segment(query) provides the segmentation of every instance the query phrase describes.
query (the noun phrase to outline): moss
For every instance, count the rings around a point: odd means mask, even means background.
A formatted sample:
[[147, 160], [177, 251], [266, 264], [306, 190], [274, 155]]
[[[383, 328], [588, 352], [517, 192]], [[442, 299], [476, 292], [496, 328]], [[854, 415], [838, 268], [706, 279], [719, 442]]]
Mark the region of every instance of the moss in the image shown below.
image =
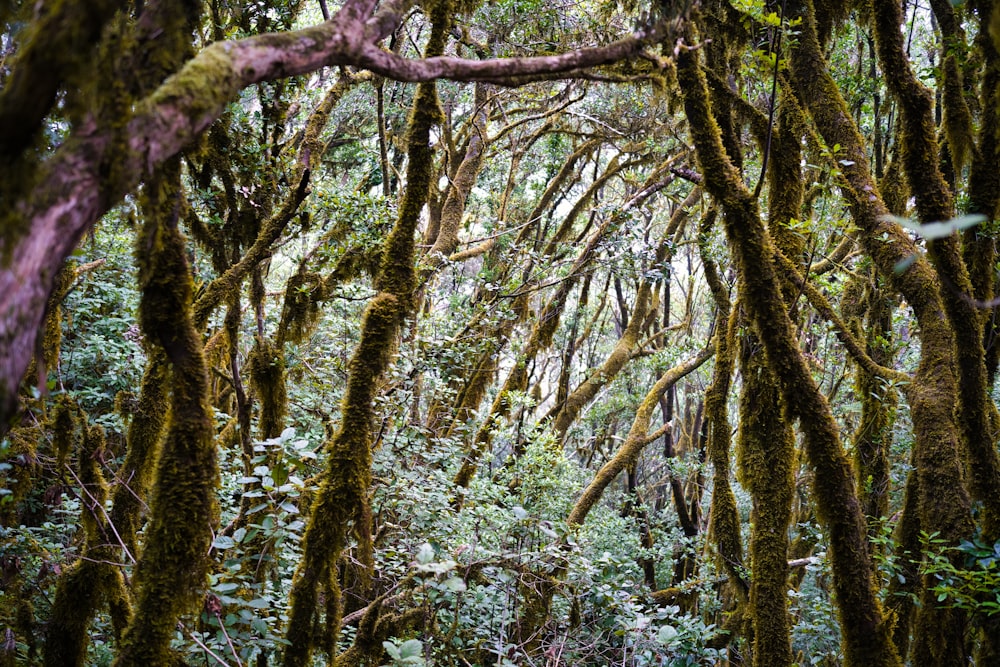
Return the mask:
[[[958, 382], [957, 406], [963, 416], [959, 423], [965, 454], [965, 465], [972, 497], [983, 504], [982, 522], [986, 539], [992, 540], [1000, 536], [1000, 458], [991, 439], [982, 436], [991, 431], [987, 389], [987, 376], [980, 318], [974, 306], [958, 295], [972, 293], [972, 285], [967, 268], [961, 260], [956, 236], [929, 242], [929, 254], [938, 272], [952, 289], [941, 289], [942, 297], [954, 336], [954, 357], [957, 362]], [[931, 94], [916, 78], [905, 55], [902, 37], [898, 27], [902, 21], [901, 9], [893, 2], [881, 1], [875, 3], [876, 33], [880, 59], [885, 69], [898, 71], [900, 75], [888, 78], [890, 87], [900, 103], [904, 167], [911, 192], [915, 193], [918, 216], [923, 223], [947, 220], [955, 215], [950, 187], [937, 165], [937, 145]], [[946, 129], [950, 137], [953, 131], [958, 134], [954, 148], [971, 144], [970, 127]], [[949, 540], [963, 539], [952, 528], [948, 534]], [[965, 119], [952, 121], [955, 126], [970, 122]], [[959, 114], [955, 107], [959, 102], [953, 100], [952, 113]], [[949, 58], [958, 75], [953, 55]], [[945, 99], [948, 100], [947, 77]], [[952, 95], [963, 95], [961, 89]]]
[[259, 425], [260, 438], [265, 440], [279, 436], [283, 429], [287, 409], [286, 372], [284, 352], [275, 345], [265, 340], [258, 340], [250, 353], [248, 361], [251, 383], [261, 402], [261, 409]]
[[104, 508], [108, 495], [108, 486], [101, 471], [105, 437], [103, 426], [81, 426], [85, 432], [77, 457], [77, 477], [81, 484], [81, 496], [84, 507], [81, 518], [85, 536], [84, 555], [60, 575], [47, 626], [44, 648], [44, 663], [47, 667], [84, 666], [86, 660], [87, 646], [89, 642], [88, 628], [99, 606], [105, 601], [109, 604], [117, 639], [128, 621], [130, 610], [123, 575], [116, 564], [115, 545], [109, 542], [111, 537]]
[[70, 395], [65, 393], [59, 396], [52, 414], [52, 441], [56, 456], [57, 467], [61, 469], [67, 463], [70, 453], [77, 449], [79, 442], [83, 439], [86, 428], [86, 423], [84, 415]]
[[104, 506], [108, 497], [108, 486], [101, 471], [100, 462], [105, 454], [105, 432], [101, 425], [89, 425], [86, 430], [79, 453], [78, 467], [78, 477], [82, 486], [81, 493], [84, 510], [81, 514], [81, 522], [89, 543], [96, 544], [102, 540], [106, 540], [110, 537], [102, 533], [106, 523]]
[[792, 664], [790, 625], [787, 607], [788, 551], [788, 530], [791, 517], [791, 503], [794, 492], [794, 477], [795, 455], [793, 434], [781, 411], [781, 400], [777, 379], [767, 367], [757, 348], [760, 344], [755, 335], [746, 335], [742, 341], [740, 358], [743, 381], [740, 397], [740, 410], [737, 444], [738, 475], [741, 482], [750, 492], [753, 502], [750, 542], [750, 565], [753, 576], [750, 589], [750, 607], [754, 631], [754, 665], [760, 666]]
[[975, 151], [975, 143], [973, 135], [973, 119], [965, 98], [964, 86], [955, 55], [947, 55], [943, 63], [944, 81], [942, 98], [943, 106], [943, 122], [948, 144], [952, 156], [954, 172], [961, 174]]
[[217, 514], [215, 501], [218, 473], [213, 440], [213, 426], [208, 406], [208, 382], [200, 335], [194, 327], [192, 313], [192, 278], [186, 262], [186, 247], [177, 227], [179, 205], [179, 163], [175, 160], [147, 182], [143, 209], [147, 217], [137, 248], [142, 294], [140, 313], [144, 333], [162, 347], [171, 365], [169, 422], [158, 463], [145, 548], [135, 570], [136, 612], [123, 638], [117, 666], [167, 663], [178, 617], [195, 603], [205, 582], [206, 559]]
[[[813, 490], [819, 518], [829, 536], [838, 611], [841, 622], [846, 665], [900, 665], [888, 635], [889, 626], [877, 598], [868, 555], [864, 525], [849, 465], [841, 449], [838, 430], [827, 401], [814, 382], [808, 365], [801, 355], [791, 323], [784, 308], [780, 285], [771, 260], [773, 253], [752, 194], [746, 188], [741, 177], [726, 156], [708, 100], [706, 81], [697, 62], [696, 52], [682, 49], [678, 56], [678, 79], [684, 94], [684, 105], [706, 190], [723, 206], [726, 232], [743, 280], [742, 297], [764, 347], [768, 366], [780, 383], [782, 402], [787, 418], [799, 418], [807, 459], [816, 472]], [[807, 30], [798, 43], [808, 40], [815, 46], [815, 33]], [[806, 18], [813, 30], [812, 17]]]
[[[360, 341], [349, 365], [347, 388], [343, 401], [341, 423], [326, 447], [329, 459], [321, 479], [303, 541], [303, 555], [292, 584], [287, 639], [289, 643], [282, 658], [285, 667], [305, 667], [319, 642], [328, 653], [335, 647], [340, 623], [340, 593], [335, 565], [340, 558], [352, 527], [358, 540], [358, 557], [370, 573], [373, 553], [369, 502], [372, 428], [376, 387], [389, 364], [403, 320], [410, 312], [416, 282], [414, 264], [414, 235], [431, 186], [433, 154], [430, 144], [431, 129], [442, 117], [434, 82], [419, 84], [411, 112], [408, 140], [407, 182], [396, 223], [385, 242], [381, 268], [375, 284], [379, 292], [366, 309], [362, 320]], [[450, 23], [450, 10], [447, 2], [439, 2], [432, 12], [432, 28], [425, 55], [442, 54]], [[318, 638], [315, 630], [320, 587], [325, 588], [327, 600], [323, 634]]]
[[55, 368], [58, 364], [62, 334], [62, 327], [61, 304], [69, 291], [75, 279], [75, 272], [69, 264], [64, 264], [57, 275], [53, 289], [48, 301], [43, 329], [42, 342], [42, 358], [45, 368]]
[[[853, 445], [857, 484], [872, 538], [876, 536], [880, 519], [888, 515], [889, 505], [889, 455], [897, 402], [895, 390], [859, 364], [856, 372], [855, 385], [861, 404], [861, 417], [853, 436]], [[892, 300], [877, 286], [877, 278], [872, 276], [864, 283], [856, 278], [849, 282], [850, 290], [845, 287], [845, 296], [860, 290], [853, 315], [855, 334], [866, 339], [868, 356], [876, 363], [885, 366], [892, 364]], [[862, 316], [867, 324], [862, 326]], [[873, 549], [879, 547], [872, 541]]]
[[278, 339], [295, 343], [303, 341], [313, 332], [320, 313], [319, 303], [325, 296], [322, 277], [317, 274], [305, 271], [304, 267], [290, 278], [286, 286], [279, 327]]
[[136, 405], [126, 436], [127, 447], [125, 458], [116, 476], [118, 480], [112, 495], [111, 522], [116, 528], [124, 548], [128, 553], [126, 561], [137, 556], [137, 546], [136, 535], [139, 529], [143, 510], [153, 478], [162, 440], [162, 434], [169, 410], [167, 361], [161, 348], [152, 348], [149, 353]]

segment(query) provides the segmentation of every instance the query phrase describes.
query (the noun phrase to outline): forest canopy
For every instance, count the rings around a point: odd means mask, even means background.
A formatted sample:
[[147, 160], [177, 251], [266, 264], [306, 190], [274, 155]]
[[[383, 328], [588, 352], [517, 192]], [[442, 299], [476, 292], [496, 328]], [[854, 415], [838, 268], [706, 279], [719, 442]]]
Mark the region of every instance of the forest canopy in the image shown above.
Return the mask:
[[282, 665], [842, 665], [854, 667], [1000, 665], [1000, 414], [997, 405], [1000, 10], [987, 0], [838, 2], [741, 0], [674, 3], [414, 0], [142, 1], [0, 3], [0, 665]]

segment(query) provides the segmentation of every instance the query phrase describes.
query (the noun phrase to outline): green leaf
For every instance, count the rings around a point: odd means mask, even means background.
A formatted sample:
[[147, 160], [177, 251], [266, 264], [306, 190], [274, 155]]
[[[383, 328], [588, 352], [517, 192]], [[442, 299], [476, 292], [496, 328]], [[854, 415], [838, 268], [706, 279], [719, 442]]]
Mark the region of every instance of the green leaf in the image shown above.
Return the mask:
[[934, 222], [922, 225], [903, 217], [888, 215], [884, 216], [884, 219], [893, 221], [905, 228], [915, 232], [928, 240], [935, 240], [945, 238], [955, 232], [972, 227], [987, 220], [986, 216], [979, 214], [970, 214], [961, 216], [942, 222]]
[[467, 588], [465, 582], [459, 576], [453, 576], [443, 582], [443, 587], [450, 591], [458, 593], [459, 592], [464, 592]]
[[399, 646], [399, 657], [404, 660], [409, 658], [422, 656], [423, 650], [423, 645], [421, 641], [417, 639], [408, 639]]
[[217, 549], [222, 550], [228, 549], [233, 547], [236, 543], [233, 538], [228, 536], [220, 535], [213, 540], [212, 546]]
[[667, 625], [663, 625], [659, 630], [657, 634], [657, 640], [663, 644], [669, 644], [679, 635], [678, 631], [673, 626]]
[[420, 546], [416, 555], [416, 559], [417, 563], [425, 565], [433, 561], [435, 557], [435, 553], [433, 548], [429, 543], [425, 543]]
[[390, 641], [383, 641], [383, 646], [387, 654], [394, 660], [400, 660], [400, 653], [399, 649], [395, 643]]

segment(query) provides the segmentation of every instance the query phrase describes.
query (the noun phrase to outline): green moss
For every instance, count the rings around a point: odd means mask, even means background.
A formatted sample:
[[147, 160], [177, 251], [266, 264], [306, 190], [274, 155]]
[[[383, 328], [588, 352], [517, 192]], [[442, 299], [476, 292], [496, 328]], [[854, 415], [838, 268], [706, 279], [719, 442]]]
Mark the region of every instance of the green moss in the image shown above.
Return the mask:
[[261, 408], [259, 426], [260, 438], [265, 440], [279, 436], [283, 429], [287, 409], [286, 372], [284, 352], [277, 346], [265, 340], [258, 340], [249, 355], [248, 361], [251, 383], [261, 402]]
[[[353, 527], [358, 543], [358, 558], [370, 573], [373, 555], [369, 501], [372, 430], [376, 387], [389, 365], [401, 325], [411, 309], [416, 277], [414, 266], [414, 237], [421, 213], [429, 196], [433, 164], [430, 136], [431, 129], [442, 117], [434, 82], [419, 84], [411, 112], [408, 145], [407, 183], [396, 222], [385, 242], [380, 273], [374, 284], [379, 292], [367, 307], [362, 320], [360, 341], [349, 365], [347, 389], [343, 402], [341, 424], [325, 447], [329, 454], [303, 541], [303, 555], [291, 587], [287, 646], [283, 658], [284, 667], [305, 667], [318, 645], [330, 654], [335, 646], [340, 623], [340, 590], [335, 566], [347, 544], [348, 533]], [[432, 11], [432, 28], [425, 54], [442, 54], [450, 23], [450, 8], [442, 1]], [[320, 586], [326, 590], [324, 631], [316, 636]]]
[[169, 423], [159, 459], [144, 550], [135, 570], [136, 605], [134, 618], [125, 633], [116, 666], [167, 664], [177, 618], [197, 601], [205, 582], [206, 559], [217, 514], [215, 500], [218, 472], [212, 436], [213, 426], [208, 406], [208, 384], [200, 334], [194, 327], [191, 308], [192, 282], [186, 259], [186, 246], [177, 228], [179, 203], [179, 164], [176, 160], [148, 182], [143, 212], [148, 216], [137, 249], [142, 289], [140, 315], [145, 334], [163, 348], [171, 366]]
[[952, 54], [945, 57], [943, 64], [944, 81], [942, 98], [943, 108], [943, 124], [953, 162], [954, 171], [960, 175], [975, 151], [975, 143], [973, 135], [973, 122], [972, 115], [965, 98], [964, 86], [956, 57]]
[[740, 410], [737, 444], [738, 475], [741, 482], [750, 492], [753, 500], [752, 525], [750, 540], [750, 564], [753, 575], [750, 591], [750, 607], [754, 631], [754, 664], [761, 667], [792, 664], [790, 625], [787, 608], [788, 550], [788, 535], [794, 486], [795, 451], [793, 434], [781, 411], [781, 400], [777, 380], [767, 367], [757, 349], [761, 344], [754, 335], [747, 335], [742, 342], [740, 359], [743, 382], [740, 397]]
[[[780, 383], [782, 402], [787, 418], [799, 418], [808, 461], [815, 470], [814, 494], [819, 518], [829, 536], [836, 596], [843, 635], [845, 665], [900, 665], [888, 635], [889, 626], [877, 598], [868, 556], [864, 524], [848, 463], [841, 449], [838, 430], [825, 396], [820, 392], [799, 349], [793, 328], [783, 304], [780, 285], [772, 263], [773, 249], [763, 227], [757, 205], [739, 173], [726, 156], [708, 99], [706, 81], [697, 62], [697, 52], [682, 50], [678, 55], [678, 80], [684, 93], [684, 105], [706, 190], [722, 205], [727, 236], [743, 281], [741, 296], [764, 348], [768, 367]], [[805, 30], [806, 36], [798, 39], [816, 46], [815, 33]], [[698, 40], [689, 34], [691, 44]]]
[[302, 341], [312, 334], [320, 313], [319, 304], [325, 297], [324, 282], [318, 274], [301, 270], [289, 278], [286, 287], [278, 336], [279, 340], [286, 340], [293, 343]]
[[126, 456], [117, 475], [118, 481], [113, 491], [111, 518], [124, 547], [132, 558], [137, 557], [137, 546], [136, 535], [139, 529], [143, 510], [153, 478], [162, 440], [162, 434], [169, 410], [167, 361], [161, 348], [155, 347], [150, 350], [137, 401], [128, 429], [126, 439]]
[[86, 427], [85, 419], [82, 412], [69, 394], [64, 393], [59, 396], [52, 414], [53, 447], [55, 451], [57, 467], [62, 468], [66, 463], [71, 452], [77, 448], [78, 444], [83, 438]]

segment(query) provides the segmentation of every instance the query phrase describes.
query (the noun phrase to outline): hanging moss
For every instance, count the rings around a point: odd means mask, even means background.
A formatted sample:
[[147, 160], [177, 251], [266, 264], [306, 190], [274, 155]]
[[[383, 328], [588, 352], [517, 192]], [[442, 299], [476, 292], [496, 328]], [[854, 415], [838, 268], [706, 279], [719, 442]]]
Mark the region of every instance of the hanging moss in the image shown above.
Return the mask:
[[301, 270], [290, 278], [286, 286], [279, 330], [281, 338], [290, 342], [300, 342], [304, 340], [312, 333], [319, 315], [319, 309], [318, 304], [321, 297], [322, 287], [322, 278], [317, 274]]
[[44, 362], [45, 368], [54, 368], [58, 365], [62, 335], [62, 314], [61, 305], [74, 282], [76, 274], [74, 270], [68, 263], [64, 263], [56, 278], [54, 287], [47, 304], [42, 339], [42, 358]]
[[260, 438], [265, 440], [278, 437], [283, 429], [287, 409], [286, 372], [284, 352], [276, 345], [266, 340], [258, 339], [249, 355], [248, 362], [251, 383], [260, 400], [261, 408], [259, 427]]
[[86, 422], [78, 406], [69, 394], [65, 393], [59, 396], [52, 414], [52, 436], [53, 448], [56, 454], [56, 466], [61, 469], [67, 462], [70, 454], [76, 450], [86, 431]]

